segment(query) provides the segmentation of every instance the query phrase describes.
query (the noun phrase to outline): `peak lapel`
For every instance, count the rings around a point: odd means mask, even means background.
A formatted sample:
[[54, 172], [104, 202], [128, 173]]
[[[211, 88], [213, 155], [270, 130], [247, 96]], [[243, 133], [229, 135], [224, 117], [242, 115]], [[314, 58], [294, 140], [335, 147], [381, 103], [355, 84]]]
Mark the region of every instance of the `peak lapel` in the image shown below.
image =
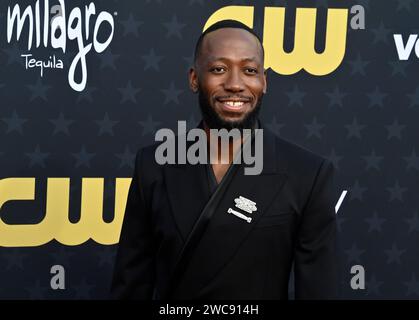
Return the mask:
[[165, 176], [165, 181], [174, 219], [184, 241], [186, 240], [190, 232], [195, 221], [199, 216], [210, 196], [207, 183], [207, 177], [205, 169], [205, 165], [180, 165], [168, 166], [164, 168]]
[[[194, 254], [186, 269], [175, 293], [175, 297], [186, 298], [195, 294], [212, 280], [234, 255], [254, 227], [267, 210], [280, 191], [286, 179], [286, 173], [276, 172], [275, 144], [273, 136], [267, 135], [264, 139], [264, 169], [261, 175], [244, 175], [244, 167], [240, 167], [229, 187], [220, 200], [219, 205], [199, 243], [195, 250]], [[256, 203], [257, 210], [251, 214], [237, 208], [233, 200], [242, 196]], [[250, 223], [228, 212], [230, 208], [253, 218]]]

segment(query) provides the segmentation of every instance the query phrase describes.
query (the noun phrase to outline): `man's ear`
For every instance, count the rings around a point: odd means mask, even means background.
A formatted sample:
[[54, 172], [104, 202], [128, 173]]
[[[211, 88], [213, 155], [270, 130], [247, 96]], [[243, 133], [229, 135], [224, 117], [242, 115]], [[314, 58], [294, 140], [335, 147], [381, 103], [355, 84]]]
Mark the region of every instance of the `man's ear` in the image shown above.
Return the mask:
[[199, 92], [198, 91], [199, 86], [198, 85], [198, 80], [197, 73], [195, 67], [191, 67], [189, 70], [188, 76], [189, 78], [189, 85], [191, 90], [195, 93]]

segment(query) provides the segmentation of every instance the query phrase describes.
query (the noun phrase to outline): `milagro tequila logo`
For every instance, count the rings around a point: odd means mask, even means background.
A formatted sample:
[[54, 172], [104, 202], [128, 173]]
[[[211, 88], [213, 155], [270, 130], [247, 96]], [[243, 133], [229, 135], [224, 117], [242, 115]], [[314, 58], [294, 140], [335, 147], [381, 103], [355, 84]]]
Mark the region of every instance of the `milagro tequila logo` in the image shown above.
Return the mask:
[[[33, 48], [45, 47], [46, 48], [61, 49], [65, 55], [68, 45], [68, 41], [77, 41], [78, 52], [72, 61], [68, 71], [68, 81], [71, 88], [79, 92], [84, 90], [86, 86], [88, 74], [87, 67], [87, 56], [92, 49], [97, 53], [103, 53], [113, 40], [114, 32], [114, 18], [110, 13], [105, 11], [97, 12], [94, 1], [82, 8], [74, 7], [71, 11], [67, 8], [64, 0], [58, 0], [55, 5], [50, 7], [49, 0], [37, 0], [33, 6], [29, 5], [24, 9], [18, 4], [8, 7], [7, 16], [7, 40], [9, 44], [14, 41], [19, 42], [24, 30], [28, 34], [27, 49], [29, 52], [21, 55], [25, 62], [26, 69], [38, 67], [42, 78], [45, 68], [58, 69], [64, 69], [63, 61], [56, 58], [54, 54], [50, 56], [48, 60], [44, 61], [35, 59], [30, 52]], [[98, 39], [99, 31], [107, 24], [110, 28], [110, 33], [103, 42]], [[76, 70], [81, 70], [81, 80], [76, 82]], [[92, 34], [90, 31], [90, 26], [94, 26]]]

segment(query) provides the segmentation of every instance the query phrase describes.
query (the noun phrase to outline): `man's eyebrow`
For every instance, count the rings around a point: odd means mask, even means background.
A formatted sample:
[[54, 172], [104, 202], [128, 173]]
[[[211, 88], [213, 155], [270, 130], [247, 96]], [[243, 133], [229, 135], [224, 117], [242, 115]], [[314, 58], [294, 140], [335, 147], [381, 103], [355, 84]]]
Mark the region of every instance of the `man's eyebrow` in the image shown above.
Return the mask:
[[[232, 59], [228, 59], [230, 58], [219, 56], [221, 57], [211, 57], [207, 60], [209, 60], [209, 62], [220, 61], [229, 61]], [[242, 62], [257, 62], [257, 58], [255, 57], [249, 57], [241, 59]]]

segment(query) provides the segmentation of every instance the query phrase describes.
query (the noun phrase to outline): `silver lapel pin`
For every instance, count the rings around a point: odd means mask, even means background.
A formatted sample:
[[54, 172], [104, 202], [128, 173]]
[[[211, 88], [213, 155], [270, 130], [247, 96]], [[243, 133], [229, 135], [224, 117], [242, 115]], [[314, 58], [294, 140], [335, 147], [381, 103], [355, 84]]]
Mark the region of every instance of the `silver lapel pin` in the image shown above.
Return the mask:
[[249, 224], [252, 220], [252, 218], [250, 217], [245, 216], [245, 215], [230, 208], [228, 209], [228, 213], [231, 213], [240, 218], [247, 221]]
[[252, 212], [257, 211], [256, 203], [242, 196], [239, 196], [239, 198], [237, 198], [233, 201], [235, 201], [235, 206], [240, 209], [249, 213], [254, 213]]

